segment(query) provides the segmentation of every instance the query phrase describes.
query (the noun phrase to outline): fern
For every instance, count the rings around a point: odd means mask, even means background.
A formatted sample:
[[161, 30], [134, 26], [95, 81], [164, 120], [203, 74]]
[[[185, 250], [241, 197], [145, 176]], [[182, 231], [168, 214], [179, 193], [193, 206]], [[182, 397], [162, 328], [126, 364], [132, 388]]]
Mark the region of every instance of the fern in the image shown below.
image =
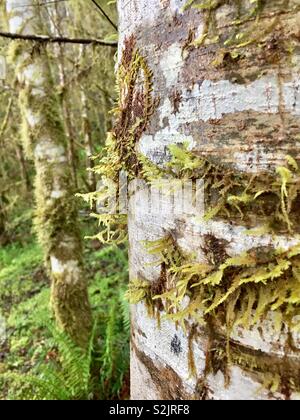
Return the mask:
[[122, 340], [122, 335], [120, 335], [120, 330], [123, 326], [124, 318], [123, 319], [119, 316], [118, 309], [119, 303], [117, 300], [110, 308], [107, 325], [105, 333], [104, 350], [102, 357], [100, 359], [101, 364], [100, 373], [100, 382], [102, 390], [102, 394], [105, 399], [109, 398], [113, 395], [118, 395], [122, 387], [124, 376], [128, 369], [129, 352], [127, 342]]
[[56, 361], [43, 364], [38, 367], [38, 372], [35, 376], [33, 373], [25, 375], [13, 373], [9, 373], [3, 374], [3, 380], [9, 382], [13, 388], [21, 386], [24, 387], [19, 399], [34, 400], [84, 400], [89, 399], [91, 388], [91, 370], [93, 347], [93, 343], [95, 335], [95, 327], [93, 330], [88, 348], [85, 353], [73, 343], [71, 339], [61, 332], [56, 329], [50, 323], [46, 327], [50, 330], [57, 347], [57, 351], [60, 358]]
[[130, 309], [128, 301], [126, 298], [126, 291], [122, 290], [120, 292], [120, 303], [122, 314], [122, 318], [125, 331], [128, 333], [130, 332], [130, 327], [131, 323], [130, 316]]
[[[296, 320], [298, 315], [300, 302], [300, 244], [296, 245], [287, 250], [253, 249], [240, 255], [229, 258], [217, 268], [206, 264], [187, 261], [192, 257], [183, 254], [169, 236], [146, 246], [152, 255], [156, 253], [160, 256], [160, 261], [167, 265], [167, 284], [163, 293], [153, 296], [145, 288], [138, 297], [147, 301], [150, 297], [154, 302], [160, 299], [165, 303], [164, 307], [167, 318], [180, 323], [184, 327], [187, 320], [191, 319], [200, 322], [204, 320], [204, 315], [215, 314], [223, 319], [224, 313], [229, 334], [234, 325], [241, 325], [247, 327], [253, 325], [270, 311], [275, 312], [276, 321], [280, 330], [282, 323], [287, 323], [291, 329], [297, 331], [300, 326], [300, 322]], [[141, 286], [146, 288], [150, 284], [145, 283]]]
[[97, 214], [92, 214], [92, 216], [98, 220], [99, 227], [101, 228], [99, 233], [93, 236], [86, 237], [86, 239], [95, 239], [99, 240], [103, 244], [109, 244], [114, 243], [112, 244], [118, 245], [123, 244], [127, 239], [127, 215], [119, 215], [105, 214], [101, 215]]

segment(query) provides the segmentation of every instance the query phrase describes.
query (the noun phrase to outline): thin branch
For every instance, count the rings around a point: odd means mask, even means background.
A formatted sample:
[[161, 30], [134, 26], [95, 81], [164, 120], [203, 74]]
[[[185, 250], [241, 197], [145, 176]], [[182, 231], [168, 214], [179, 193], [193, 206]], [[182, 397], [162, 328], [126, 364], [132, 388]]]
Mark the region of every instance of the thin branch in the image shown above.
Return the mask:
[[117, 32], [118, 31], [118, 27], [116, 25], [110, 18], [106, 13], [102, 7], [95, 1], [97, 0], [91, 0], [93, 3], [100, 11], [107, 20], [114, 28]]
[[43, 43], [56, 43], [79, 44], [86, 44], [84, 45], [90, 44], [112, 47], [114, 48], [118, 46], [117, 42], [111, 42], [95, 39], [78, 38], [56, 37], [46, 36], [30, 35], [26, 35], [18, 34], [14, 33], [0, 32], [0, 37], [16, 40], [33, 41]]

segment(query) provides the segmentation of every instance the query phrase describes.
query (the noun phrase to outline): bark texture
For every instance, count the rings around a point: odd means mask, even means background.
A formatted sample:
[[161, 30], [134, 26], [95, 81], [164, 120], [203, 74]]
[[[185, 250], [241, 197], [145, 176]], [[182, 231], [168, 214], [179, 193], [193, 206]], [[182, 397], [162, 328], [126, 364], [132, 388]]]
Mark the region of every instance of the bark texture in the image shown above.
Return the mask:
[[[52, 305], [58, 325], [73, 338], [76, 343], [84, 348], [88, 344], [91, 327], [91, 312], [88, 300], [87, 287], [87, 281], [84, 275], [80, 233], [78, 226], [78, 213], [72, 185], [72, 179], [66, 151], [67, 142], [61, 118], [61, 112], [55, 86], [52, 79], [50, 67], [45, 46], [17, 41], [11, 47], [11, 59], [15, 65], [20, 91], [19, 100], [23, 121], [23, 139], [28, 155], [34, 159], [36, 172], [35, 192], [36, 202], [36, 227], [40, 242], [44, 249], [46, 263], [52, 280]], [[7, 2], [10, 28], [13, 32], [25, 34], [32, 32], [39, 33], [42, 27], [41, 10], [33, 0], [13, 0]]]
[[[299, 66], [299, 44], [300, 2], [295, 0], [285, 1], [257, 2], [257, 6], [264, 3], [258, 24], [255, 16], [246, 15], [251, 6], [249, 1], [219, 1], [217, 7], [206, 10], [189, 8], [183, 11], [184, 0], [118, 0], [121, 35], [119, 57], [126, 62], [126, 50], [133, 37], [141, 54], [153, 72], [153, 97], [160, 100], [146, 130], [141, 136], [136, 148], [154, 163], [163, 163], [169, 159], [167, 148], [171, 144], [188, 142], [194, 153], [237, 173], [247, 175], [258, 174], [262, 177], [275, 172], [277, 167], [284, 164], [287, 154], [299, 160], [299, 142], [296, 137], [300, 127]], [[141, 302], [132, 308], [132, 324], [131, 398], [139, 399], [299, 399], [299, 384], [292, 387], [291, 383], [300, 373], [299, 336], [283, 328], [278, 332], [271, 313], [250, 328], [236, 327], [230, 333], [231, 360], [226, 360], [227, 332], [211, 318], [203, 317], [204, 324], [188, 318], [185, 329], [161, 316], [160, 326], [148, 313], [145, 303]], [[170, 234], [184, 252], [195, 253], [200, 261], [207, 262], [213, 253], [214, 263], [225, 256], [234, 257], [246, 251], [257, 252], [263, 248], [287, 248], [298, 243], [299, 219], [295, 216], [292, 232], [279, 231], [276, 235], [267, 233], [247, 236], [244, 231], [262, 225], [273, 214], [253, 212], [245, 221], [241, 216], [214, 219], [200, 222], [190, 215], [155, 214], [152, 218], [140, 204], [139, 211], [131, 212], [129, 222], [131, 279], [147, 280], [154, 286], [162, 277], [162, 268], [154, 264], [142, 241], [154, 241]], [[242, 42], [233, 42], [228, 50], [223, 41], [233, 35], [241, 35]], [[236, 24], [237, 17], [241, 12], [247, 19]], [[143, 191], [139, 191], [140, 198], [143, 203]], [[294, 213], [300, 212], [298, 203]]]

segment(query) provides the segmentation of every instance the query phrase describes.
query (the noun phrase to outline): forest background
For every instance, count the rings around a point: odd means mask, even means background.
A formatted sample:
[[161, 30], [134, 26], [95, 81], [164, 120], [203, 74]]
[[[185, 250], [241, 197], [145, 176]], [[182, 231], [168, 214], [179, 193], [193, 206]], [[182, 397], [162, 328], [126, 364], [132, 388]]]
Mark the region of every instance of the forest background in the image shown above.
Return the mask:
[[[117, 18], [115, 3], [104, 0], [91, 1], [83, 0], [53, 1], [41, 0], [33, 3], [29, 13], [34, 23], [39, 22], [35, 35], [72, 39], [103, 40], [105, 45], [98, 43], [43, 43], [32, 40], [14, 40], [0, 35], [1, 76], [0, 85], [0, 142], [1, 148], [0, 181], [0, 399], [53, 399], [57, 400], [82, 399], [127, 399], [129, 394], [129, 308], [124, 296], [128, 279], [127, 245], [102, 244], [96, 239], [84, 239], [97, 233], [97, 221], [90, 217], [90, 207], [74, 195], [92, 192], [96, 190], [97, 176], [92, 170], [95, 164], [94, 157], [103, 153], [107, 132], [111, 129], [113, 116], [110, 112], [116, 102], [115, 77], [114, 71], [116, 58]], [[53, 136], [59, 126], [63, 150], [66, 161], [62, 168], [76, 220], [70, 221], [45, 215], [43, 206], [49, 202], [44, 174], [49, 172], [52, 184], [56, 182], [53, 168], [42, 168], [34, 153], [42, 136]], [[79, 303], [71, 302], [69, 308], [61, 307], [61, 302], [73, 298], [67, 289], [61, 287], [65, 279], [58, 279], [54, 269], [51, 241], [61, 241], [67, 226], [76, 225], [76, 259], [84, 282], [80, 285], [82, 297], [88, 291], [87, 307], [80, 307], [90, 320], [89, 325], [80, 325], [81, 321], [74, 318], [73, 313]], [[46, 61], [52, 82], [46, 88], [37, 112], [31, 104], [32, 98], [21, 83], [28, 82], [22, 71], [28, 64], [28, 57], [37, 57], [42, 67]], [[7, 2], [0, 0], [0, 33], [9, 33], [10, 14], [7, 3], [16, 3], [20, 17], [28, 7], [28, 2]], [[26, 122], [26, 111], [41, 119], [41, 127], [30, 136]], [[59, 122], [44, 118], [54, 99]], [[53, 214], [65, 214], [59, 212], [60, 199], [52, 201]], [[81, 328], [89, 333], [79, 336], [75, 332]], [[72, 283], [75, 270], [66, 274]], [[41, 67], [34, 70], [39, 73]]]

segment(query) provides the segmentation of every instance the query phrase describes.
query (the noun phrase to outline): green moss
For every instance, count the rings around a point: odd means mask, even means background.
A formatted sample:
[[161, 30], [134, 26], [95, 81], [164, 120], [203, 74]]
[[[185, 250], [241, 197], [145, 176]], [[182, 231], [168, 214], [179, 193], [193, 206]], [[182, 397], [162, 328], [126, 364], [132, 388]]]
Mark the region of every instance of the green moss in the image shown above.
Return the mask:
[[[207, 355], [205, 374], [216, 374], [220, 369], [225, 376], [227, 386], [230, 381], [230, 374], [228, 369], [231, 364], [236, 364], [248, 371], [260, 374], [259, 379], [267, 387], [274, 389], [287, 380], [291, 389], [297, 392], [300, 388], [297, 363], [292, 369], [293, 359], [284, 361], [274, 355], [263, 355], [259, 352], [235, 344], [230, 338], [233, 329], [239, 326], [248, 329], [256, 325], [272, 314], [278, 332], [285, 328], [298, 333], [300, 326], [299, 319], [300, 295], [299, 284], [300, 246], [296, 245], [285, 251], [268, 248], [257, 248], [238, 256], [226, 260], [217, 266], [194, 262], [192, 257], [183, 253], [170, 236], [147, 245], [147, 250], [158, 257], [156, 264], [167, 264], [166, 274], [153, 283], [143, 280], [132, 280], [128, 294], [132, 304], [143, 300], [148, 308], [149, 316], [154, 316], [160, 320], [161, 313], [154, 312], [155, 305], [160, 301], [160, 306], [155, 309], [164, 312], [165, 318], [181, 325], [185, 330], [189, 328], [189, 342], [188, 363], [191, 375], [197, 375], [193, 353], [193, 343], [198, 334], [197, 329], [199, 325], [208, 329], [213, 336]], [[273, 380], [266, 384], [264, 374], [273, 375]], [[223, 336], [219, 334], [220, 328], [228, 332]], [[152, 290], [154, 283], [156, 291], [163, 291], [155, 295]], [[279, 379], [274, 381], [276, 374]]]
[[[10, 400], [21, 399], [106, 399], [117, 398], [123, 386], [124, 376], [128, 373], [129, 351], [129, 308], [123, 298], [124, 292], [128, 279], [127, 249], [119, 249], [112, 246], [96, 251], [86, 242], [86, 260], [89, 279], [89, 294], [93, 309], [94, 320], [96, 324], [93, 351], [89, 367], [85, 357], [77, 357], [83, 352], [78, 350], [66, 335], [57, 331], [49, 305], [50, 293], [46, 276], [42, 266], [42, 251], [35, 243], [30, 243], [25, 247], [18, 245], [0, 249], [0, 299], [2, 314], [4, 309], [9, 333], [6, 342], [0, 345], [1, 358], [0, 369], [0, 399]], [[110, 313], [112, 307], [116, 308], [114, 314]], [[11, 296], [16, 298], [11, 306]], [[1, 294], [7, 289], [6, 295]], [[8, 295], [10, 289], [13, 295]]]
[[[58, 326], [72, 337], [76, 343], [83, 347], [88, 343], [92, 323], [87, 291], [87, 283], [84, 275], [82, 255], [82, 247], [77, 204], [71, 184], [71, 173], [67, 158], [66, 146], [67, 142], [61, 118], [61, 111], [55, 86], [52, 77], [45, 45], [33, 45], [24, 44], [19, 56], [15, 58], [17, 65], [16, 71], [20, 84], [19, 104], [22, 117], [22, 132], [24, 145], [28, 155], [34, 159], [36, 172], [35, 189], [36, 212], [35, 217], [35, 228], [40, 244], [43, 248], [45, 261], [52, 284], [51, 302], [56, 318]], [[54, 271], [50, 261], [54, 258], [64, 267], [63, 273], [58, 274]], [[75, 263], [76, 269], [72, 268]]]
[[[276, 63], [286, 61], [291, 55], [292, 40], [281, 39], [278, 35], [274, 44], [274, 38], [275, 29], [280, 29], [280, 20], [279, 16], [281, 11], [286, 9], [285, 3], [273, 5], [264, 0], [209, 0], [205, 1], [199, 0], [188, 0], [182, 10], [195, 9], [203, 14], [204, 25], [202, 33], [196, 40], [192, 40], [185, 48], [190, 50], [194, 48], [198, 48], [204, 45], [217, 44], [218, 48], [214, 59], [210, 64], [216, 67], [225, 66], [230, 62], [232, 63], [250, 55], [251, 46], [255, 46], [255, 50], [253, 54], [257, 53], [257, 48], [264, 50], [266, 46], [272, 45], [265, 57], [266, 61]], [[218, 21], [218, 13], [224, 6], [230, 6], [232, 18], [219, 32]], [[269, 23], [266, 25], [266, 20], [261, 17], [269, 16]]]
[[[152, 73], [144, 58], [136, 47], [135, 38], [131, 36], [125, 40], [125, 46], [117, 75], [117, 86], [118, 100], [117, 105], [112, 112], [115, 116], [115, 123], [113, 129], [107, 136], [106, 145], [103, 155], [95, 159], [97, 163], [93, 169], [96, 174], [102, 178], [103, 186], [99, 191], [82, 195], [83, 199], [92, 206], [95, 201], [103, 202], [119, 191], [119, 176], [121, 171], [125, 171], [130, 181], [138, 177], [143, 177], [143, 158], [137, 153], [137, 145], [148, 124], [156, 103], [152, 96]], [[116, 209], [116, 214], [110, 215], [91, 215], [98, 219], [101, 230], [94, 238], [98, 239], [103, 243], [112, 243], [119, 244], [127, 240], [126, 216], [117, 213], [119, 209]], [[115, 183], [116, 188], [111, 191], [111, 183]]]
[[204, 183], [204, 192], [205, 206], [208, 210], [203, 218], [207, 221], [213, 218], [218, 218], [224, 220], [229, 220], [248, 227], [249, 229], [258, 225], [263, 226], [261, 233], [291, 233], [298, 229], [298, 204], [300, 197], [300, 172], [298, 164], [291, 156], [286, 156], [286, 166], [280, 166], [274, 171], [252, 174], [236, 171], [230, 167], [217, 163], [210, 158], [199, 156], [188, 150], [188, 143], [181, 145], [173, 145], [169, 147], [171, 159], [161, 169], [145, 158], [141, 158], [143, 165], [142, 173], [146, 181], [150, 183], [157, 183], [162, 178], [179, 181], [190, 180], [194, 181], [203, 179]]
[[139, 175], [141, 167], [136, 148], [138, 141], [148, 125], [149, 118], [153, 112], [155, 103], [152, 97], [152, 73], [144, 59], [135, 45], [135, 39], [131, 37], [125, 40], [125, 46], [117, 75], [117, 90], [119, 98], [117, 105], [113, 112], [116, 118], [116, 122], [112, 131], [108, 136], [105, 154], [106, 155], [95, 169], [97, 173], [101, 174], [107, 178], [117, 181], [120, 170], [126, 171], [131, 179]]
[[35, 292], [38, 293], [43, 286], [47, 283], [47, 279], [45, 279], [43, 271], [39, 268], [42, 261], [42, 250], [35, 244], [25, 244], [25, 247], [19, 244], [9, 246], [1, 249], [0, 252], [0, 303], [2, 314], [7, 314], [13, 305], [18, 305]]

